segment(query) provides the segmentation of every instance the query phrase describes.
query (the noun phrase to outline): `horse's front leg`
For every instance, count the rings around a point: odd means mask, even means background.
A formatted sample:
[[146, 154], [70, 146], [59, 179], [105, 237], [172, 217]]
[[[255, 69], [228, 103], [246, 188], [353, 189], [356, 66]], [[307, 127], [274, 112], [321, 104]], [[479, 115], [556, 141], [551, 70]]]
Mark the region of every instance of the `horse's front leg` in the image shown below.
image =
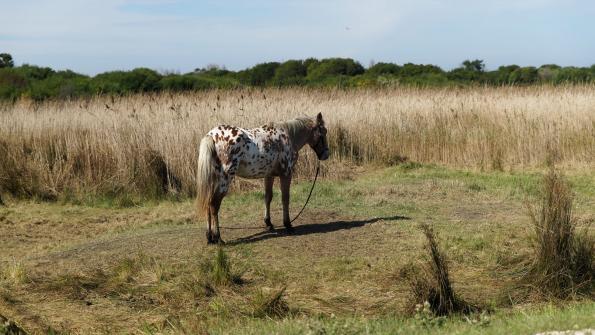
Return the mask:
[[282, 195], [283, 215], [283, 223], [288, 233], [292, 233], [294, 230], [291, 225], [289, 213], [290, 188], [291, 182], [291, 174], [287, 176], [280, 176], [280, 186]]
[[270, 204], [272, 200], [273, 196], [273, 191], [274, 177], [270, 176], [266, 177], [265, 177], [264, 181], [265, 189], [265, 212], [264, 221], [270, 232], [274, 230], [274, 228], [271, 222], [270, 213]]

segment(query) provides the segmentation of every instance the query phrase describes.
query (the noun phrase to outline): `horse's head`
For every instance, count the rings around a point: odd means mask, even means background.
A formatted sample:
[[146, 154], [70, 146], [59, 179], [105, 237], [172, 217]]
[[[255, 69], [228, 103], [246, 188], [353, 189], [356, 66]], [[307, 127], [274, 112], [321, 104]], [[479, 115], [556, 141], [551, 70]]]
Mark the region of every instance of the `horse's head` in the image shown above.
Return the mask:
[[312, 130], [310, 138], [308, 142], [310, 146], [315, 152], [319, 160], [325, 160], [329, 158], [329, 151], [327, 139], [327, 130], [325, 126], [323, 118], [321, 113], [318, 113], [316, 119], [315, 124]]

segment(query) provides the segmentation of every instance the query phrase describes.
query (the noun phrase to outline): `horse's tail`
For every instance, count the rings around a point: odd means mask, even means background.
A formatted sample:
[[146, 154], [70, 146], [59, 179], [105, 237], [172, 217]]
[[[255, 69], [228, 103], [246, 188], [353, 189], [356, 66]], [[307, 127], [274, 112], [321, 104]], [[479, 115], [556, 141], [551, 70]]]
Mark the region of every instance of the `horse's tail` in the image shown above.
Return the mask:
[[212, 199], [218, 187], [216, 164], [215, 157], [217, 158], [215, 144], [211, 136], [206, 135], [201, 141], [199, 151], [197, 174], [197, 212], [199, 217], [207, 213]]

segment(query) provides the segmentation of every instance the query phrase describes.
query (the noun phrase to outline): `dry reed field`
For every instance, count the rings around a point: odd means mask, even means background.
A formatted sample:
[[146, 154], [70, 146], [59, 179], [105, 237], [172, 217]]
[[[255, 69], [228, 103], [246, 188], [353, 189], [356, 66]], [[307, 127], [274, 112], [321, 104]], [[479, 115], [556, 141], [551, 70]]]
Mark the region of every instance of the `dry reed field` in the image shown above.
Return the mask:
[[[250, 127], [322, 112], [328, 124], [332, 163], [326, 164], [325, 176], [342, 174], [336, 162], [360, 164], [393, 164], [408, 160], [474, 170], [513, 170], [540, 167], [548, 160], [555, 160], [560, 166], [593, 167], [595, 159], [595, 86], [536, 87], [520, 87], [448, 89], [427, 89], [405, 88], [365, 90], [257, 89], [180, 94], [138, 95], [127, 97], [99, 97], [88, 100], [59, 101], [36, 104], [26, 101], [0, 106], [0, 191], [19, 197], [35, 197], [43, 199], [89, 195], [137, 194], [146, 197], [160, 196], [172, 190], [184, 195], [193, 195], [198, 141], [211, 127], [222, 123]], [[300, 170], [309, 176], [313, 156], [303, 155]]]

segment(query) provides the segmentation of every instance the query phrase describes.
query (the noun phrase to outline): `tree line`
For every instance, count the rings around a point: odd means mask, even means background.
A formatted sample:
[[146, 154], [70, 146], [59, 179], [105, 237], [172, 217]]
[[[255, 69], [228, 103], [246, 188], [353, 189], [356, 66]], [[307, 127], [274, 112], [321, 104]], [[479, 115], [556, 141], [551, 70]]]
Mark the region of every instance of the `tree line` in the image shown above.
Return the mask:
[[53, 98], [73, 98], [105, 94], [112, 95], [122, 95], [134, 93], [167, 91], [174, 92], [247, 87], [280, 87], [297, 86], [320, 87], [370, 87], [403, 85], [422, 86], [519, 85], [544, 84], [578, 84], [595, 82], [595, 65], [588, 67], [563, 67], [553, 64], [547, 64], [539, 67], [514, 65], [500, 66], [496, 71], [486, 71], [483, 60], [465, 60], [459, 67], [446, 71], [435, 65], [430, 65], [407, 63], [402, 65], [382, 62], [370, 64], [367, 68], [351, 58], [336, 58], [295, 60], [262, 63], [240, 71], [230, 71], [224, 67], [213, 65], [184, 74], [170, 73], [162, 73], [146, 68], [138, 68], [128, 71], [110, 71], [91, 76], [81, 74], [68, 70], [57, 71], [50, 68], [25, 64], [16, 67], [10, 54], [2, 53], [0, 57], [0, 99], [13, 101], [23, 96], [37, 101]]

